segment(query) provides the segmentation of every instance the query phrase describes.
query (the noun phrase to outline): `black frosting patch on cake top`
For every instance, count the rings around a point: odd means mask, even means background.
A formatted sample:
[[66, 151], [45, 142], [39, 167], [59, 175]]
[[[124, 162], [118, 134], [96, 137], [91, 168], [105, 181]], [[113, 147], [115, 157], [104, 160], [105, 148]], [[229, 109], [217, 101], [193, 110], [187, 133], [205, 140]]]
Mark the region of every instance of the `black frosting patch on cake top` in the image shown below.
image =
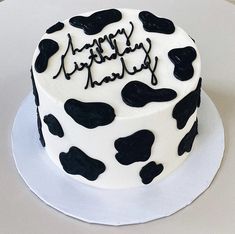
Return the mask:
[[40, 105], [39, 98], [35, 82], [33, 73], [32, 68], [30, 69], [31, 75], [32, 85], [33, 89], [33, 93], [36, 106], [39, 106]]
[[187, 122], [191, 115], [195, 112], [196, 108], [200, 106], [201, 85], [202, 79], [200, 78], [197, 86], [195, 90], [191, 92], [176, 104], [173, 110], [173, 118], [175, 118], [177, 122], [177, 128], [180, 129], [184, 128]]
[[38, 73], [42, 73], [43, 72], [47, 69], [48, 61], [52, 55], [53, 56], [59, 49], [59, 46], [57, 42], [53, 40], [49, 39], [43, 39], [39, 44], [39, 46], [38, 47], [40, 52], [36, 59], [35, 64], [35, 69]]
[[80, 175], [87, 179], [88, 180], [93, 181], [97, 179], [99, 175], [103, 173], [104, 172], [106, 168], [103, 162], [100, 161], [96, 159], [92, 158], [87, 155], [80, 149], [74, 146], [73, 146], [69, 149], [68, 153], [63, 152], [59, 154], [60, 161], [64, 170], [69, 174], [76, 175]]
[[192, 78], [194, 73], [194, 69], [192, 65], [192, 62], [196, 59], [197, 55], [197, 54], [196, 50], [192, 47], [190, 46], [186, 46], [188, 47], [172, 49], [173, 50], [169, 51], [168, 55], [170, 59], [175, 66], [174, 71], [174, 76], [178, 79], [182, 81], [184, 81], [188, 80]]
[[51, 114], [44, 116], [44, 119], [43, 119], [46, 124], [47, 125], [49, 130], [51, 134], [55, 135], [61, 138], [64, 136], [64, 133], [60, 123], [59, 122], [55, 116]]
[[148, 32], [154, 32], [166, 34], [170, 34], [174, 33], [175, 29], [173, 22], [168, 19], [162, 18], [160, 18], [156, 16], [150, 12], [146, 11], [141, 11], [139, 14], [139, 18], [143, 24], [143, 28]]
[[180, 156], [184, 154], [186, 152], [190, 152], [192, 148], [193, 143], [195, 138], [198, 133], [198, 120], [196, 120], [193, 125], [189, 132], [187, 133], [181, 141], [178, 147], [178, 155]]
[[114, 144], [115, 147], [118, 152], [115, 156], [117, 160], [120, 164], [127, 165], [137, 162], [141, 161], [145, 161], [148, 160], [151, 154], [151, 148], [155, 139], [154, 135], [151, 131], [147, 130], [140, 130], [131, 135], [117, 139]]
[[162, 88], [164, 89], [153, 89], [149, 86], [146, 84], [139, 81], [131, 81], [125, 85], [121, 92], [122, 98], [125, 103], [129, 106], [134, 107], [142, 107], [151, 102], [163, 102], [172, 100], [176, 98], [177, 94], [174, 90], [170, 89]]
[[80, 28], [84, 30], [85, 34], [89, 35], [93, 35], [98, 33], [101, 32], [104, 27], [112, 23], [120, 21], [122, 17], [122, 15], [120, 11], [116, 9], [110, 9], [108, 10], [104, 10], [96, 12], [91, 15], [87, 17], [83, 16], [78, 16], [72, 17], [69, 21], [70, 24], [75, 27]]
[[46, 33], [49, 34], [62, 30], [64, 27], [64, 23], [60, 22], [59, 22], [55, 24], [46, 30]]
[[45, 143], [44, 137], [42, 131], [42, 125], [40, 116], [38, 108], [37, 109], [37, 123], [39, 135], [39, 139], [43, 147], [45, 147], [46, 144]]
[[110, 124], [114, 119], [115, 117], [115, 113], [113, 108], [108, 104], [100, 102], [86, 102], [88, 103], [82, 102], [74, 99], [70, 99], [65, 102], [64, 107], [64, 108], [66, 112], [74, 121], [83, 126], [90, 129], [96, 128], [96, 127]]
[[144, 184], [148, 184], [151, 183], [154, 178], [161, 174], [164, 168], [163, 164], [157, 164], [153, 161], [151, 161], [140, 170], [139, 174], [142, 180], [143, 185]]

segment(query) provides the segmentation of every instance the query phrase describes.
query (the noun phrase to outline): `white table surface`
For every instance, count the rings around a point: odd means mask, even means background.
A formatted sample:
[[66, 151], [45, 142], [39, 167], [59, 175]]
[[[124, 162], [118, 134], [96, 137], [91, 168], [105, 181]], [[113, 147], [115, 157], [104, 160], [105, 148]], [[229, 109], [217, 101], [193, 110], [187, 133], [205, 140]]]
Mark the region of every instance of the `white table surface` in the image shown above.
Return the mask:
[[[223, 0], [128, 0], [30, 0], [6, 0], [0, 3], [0, 134], [0, 234], [54, 234], [71, 233], [104, 234], [108, 233], [117, 234], [150, 234], [154, 233], [165, 234], [171, 233], [178, 234], [235, 234], [235, 99], [235, 5]], [[31, 89], [31, 84], [29, 71], [33, 52], [46, 28], [56, 22], [85, 11], [114, 7], [147, 9], [155, 13], [172, 19], [175, 23], [183, 27], [196, 41], [202, 56], [202, 75], [204, 88], [217, 106], [224, 123], [226, 140], [226, 148], [223, 162], [221, 168], [209, 189], [188, 207], [169, 217], [143, 224], [118, 227], [114, 227], [90, 224], [82, 222], [66, 216], [49, 207], [42, 202], [30, 191], [16, 171], [11, 151], [11, 144], [10, 137], [13, 120], [16, 112], [21, 102]]]

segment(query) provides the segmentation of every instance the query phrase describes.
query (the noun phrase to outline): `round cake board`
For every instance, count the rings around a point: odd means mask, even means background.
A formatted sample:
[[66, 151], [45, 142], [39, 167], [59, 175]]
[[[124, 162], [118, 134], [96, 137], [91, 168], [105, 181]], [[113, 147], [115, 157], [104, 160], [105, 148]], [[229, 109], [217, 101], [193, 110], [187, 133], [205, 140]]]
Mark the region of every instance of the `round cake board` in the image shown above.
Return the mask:
[[129, 189], [109, 190], [96, 188], [80, 183], [68, 176], [54, 165], [47, 155], [44, 148], [39, 144], [36, 120], [36, 113], [33, 94], [27, 96], [20, 107], [16, 116], [12, 132], [12, 149], [17, 169], [27, 185], [40, 199], [50, 206], [69, 216], [91, 223], [111, 225], [122, 225], [142, 223], [167, 216], [174, 213], [188, 205], [209, 187], [220, 166], [222, 160], [224, 149], [224, 131], [222, 122], [218, 112], [215, 106], [205, 92], [202, 92], [202, 99], [201, 106], [199, 110], [199, 134], [196, 139], [193, 148], [189, 157], [180, 167], [164, 179], [157, 183], [153, 183], [146, 186]]

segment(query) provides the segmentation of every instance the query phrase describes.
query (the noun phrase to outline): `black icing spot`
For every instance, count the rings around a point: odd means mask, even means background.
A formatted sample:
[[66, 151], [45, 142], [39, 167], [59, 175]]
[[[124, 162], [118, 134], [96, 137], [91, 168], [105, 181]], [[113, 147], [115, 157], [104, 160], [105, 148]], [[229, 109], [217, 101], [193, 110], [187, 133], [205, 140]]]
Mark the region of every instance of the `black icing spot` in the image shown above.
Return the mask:
[[164, 168], [163, 164], [157, 164], [153, 161], [150, 162], [142, 168], [139, 174], [142, 180], [143, 185], [144, 184], [148, 184], [151, 183], [154, 178], [160, 174], [161, 174]]
[[177, 94], [174, 90], [165, 88], [163, 89], [153, 89], [144, 83], [143, 83], [139, 81], [132, 81], [127, 84], [124, 87], [121, 92], [122, 98], [125, 103], [130, 106], [135, 107], [142, 107], [151, 102], [162, 102], [169, 101], [173, 99], [177, 96]]
[[43, 147], [45, 147], [46, 143], [45, 145], [45, 142], [42, 131], [42, 125], [40, 116], [38, 108], [37, 109], [37, 122], [39, 135], [39, 139]]
[[192, 148], [193, 143], [195, 138], [198, 133], [198, 120], [196, 120], [193, 125], [191, 129], [184, 137], [181, 141], [178, 147], [178, 155], [180, 156], [184, 154], [186, 152], [190, 152]]
[[140, 130], [129, 136], [120, 138], [116, 140], [114, 144], [116, 149], [118, 152], [115, 156], [117, 160], [120, 164], [127, 165], [137, 162], [141, 161], [145, 161], [148, 160], [151, 154], [151, 148], [155, 138], [154, 134], [151, 131], [147, 130]]
[[200, 78], [196, 89], [190, 93], [177, 103], [173, 110], [173, 118], [175, 118], [177, 122], [177, 128], [180, 129], [184, 128], [184, 127], [186, 124], [191, 115], [193, 114], [196, 109], [196, 108], [200, 106], [200, 102], [201, 86], [202, 79]]
[[189, 46], [188, 47], [172, 49], [173, 50], [169, 51], [168, 55], [170, 59], [175, 66], [174, 70], [174, 74], [176, 78], [182, 81], [185, 81], [190, 79], [193, 77], [194, 71], [192, 64], [192, 62], [196, 59], [197, 55], [196, 51], [193, 47]]
[[102, 31], [103, 28], [109, 24], [119, 21], [122, 17], [122, 15], [120, 11], [116, 9], [108, 9], [110, 10], [105, 10], [96, 12], [91, 15], [87, 17], [83, 16], [76, 16], [70, 19], [69, 22], [72, 26], [83, 29], [86, 35], [93, 35], [98, 33]]
[[175, 29], [173, 22], [168, 19], [162, 18], [160, 18], [156, 16], [150, 12], [146, 11], [143, 11], [139, 13], [139, 19], [142, 21], [144, 29], [149, 32], [154, 32], [166, 34], [170, 34], [174, 33]]
[[64, 27], [64, 23], [60, 22], [57, 23], [46, 30], [46, 33], [49, 34], [62, 30]]
[[39, 106], [40, 105], [39, 98], [35, 82], [33, 73], [32, 68], [30, 69], [31, 75], [32, 85], [33, 89], [33, 93], [35, 101], [36, 106]]
[[40, 73], [44, 72], [47, 68], [49, 58], [55, 54], [59, 49], [58, 43], [50, 39], [43, 39], [39, 44], [39, 46], [38, 47], [40, 52], [36, 59], [35, 64], [35, 70], [39, 73]]
[[74, 175], [80, 175], [91, 181], [93, 181], [97, 179], [100, 174], [104, 172], [106, 168], [103, 162], [100, 161], [96, 159], [92, 158], [87, 155], [77, 147], [74, 146], [69, 149], [68, 153], [63, 152], [59, 154], [60, 161], [62, 165], [64, 170], [68, 173]]
[[66, 113], [72, 117], [74, 121], [83, 126], [90, 129], [96, 128], [96, 127], [110, 124], [114, 119], [115, 117], [115, 113], [113, 108], [109, 105], [105, 103], [97, 102], [91, 102], [87, 103], [83, 102], [73, 99], [70, 99], [65, 102], [64, 107]]
[[64, 136], [64, 133], [60, 123], [59, 122], [55, 116], [51, 114], [44, 116], [44, 119], [43, 119], [45, 123], [46, 123], [51, 134], [55, 135], [61, 138], [62, 137]]

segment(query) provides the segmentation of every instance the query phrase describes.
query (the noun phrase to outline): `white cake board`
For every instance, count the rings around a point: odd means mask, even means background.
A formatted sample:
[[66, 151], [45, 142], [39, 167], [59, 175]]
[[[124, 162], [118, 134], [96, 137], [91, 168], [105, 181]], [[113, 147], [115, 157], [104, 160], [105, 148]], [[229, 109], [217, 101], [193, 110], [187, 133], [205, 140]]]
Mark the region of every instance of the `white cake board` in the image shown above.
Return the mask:
[[188, 159], [174, 172], [166, 178], [157, 183], [153, 183], [147, 186], [132, 189], [112, 190], [97, 189], [80, 183], [66, 175], [53, 164], [47, 155], [44, 149], [39, 143], [36, 122], [36, 114], [33, 95], [31, 94], [25, 99], [20, 107], [16, 116], [12, 132], [12, 144], [13, 154], [18, 171], [30, 189], [42, 200], [47, 204], [65, 214], [90, 223], [96, 223], [110, 225], [121, 225], [142, 223], [167, 216], [174, 213], [188, 205], [209, 187], [220, 166], [222, 160], [224, 149], [224, 131], [221, 119], [217, 110], [210, 98], [202, 91], [202, 102], [199, 111], [199, 134], [196, 139], [193, 149]]

